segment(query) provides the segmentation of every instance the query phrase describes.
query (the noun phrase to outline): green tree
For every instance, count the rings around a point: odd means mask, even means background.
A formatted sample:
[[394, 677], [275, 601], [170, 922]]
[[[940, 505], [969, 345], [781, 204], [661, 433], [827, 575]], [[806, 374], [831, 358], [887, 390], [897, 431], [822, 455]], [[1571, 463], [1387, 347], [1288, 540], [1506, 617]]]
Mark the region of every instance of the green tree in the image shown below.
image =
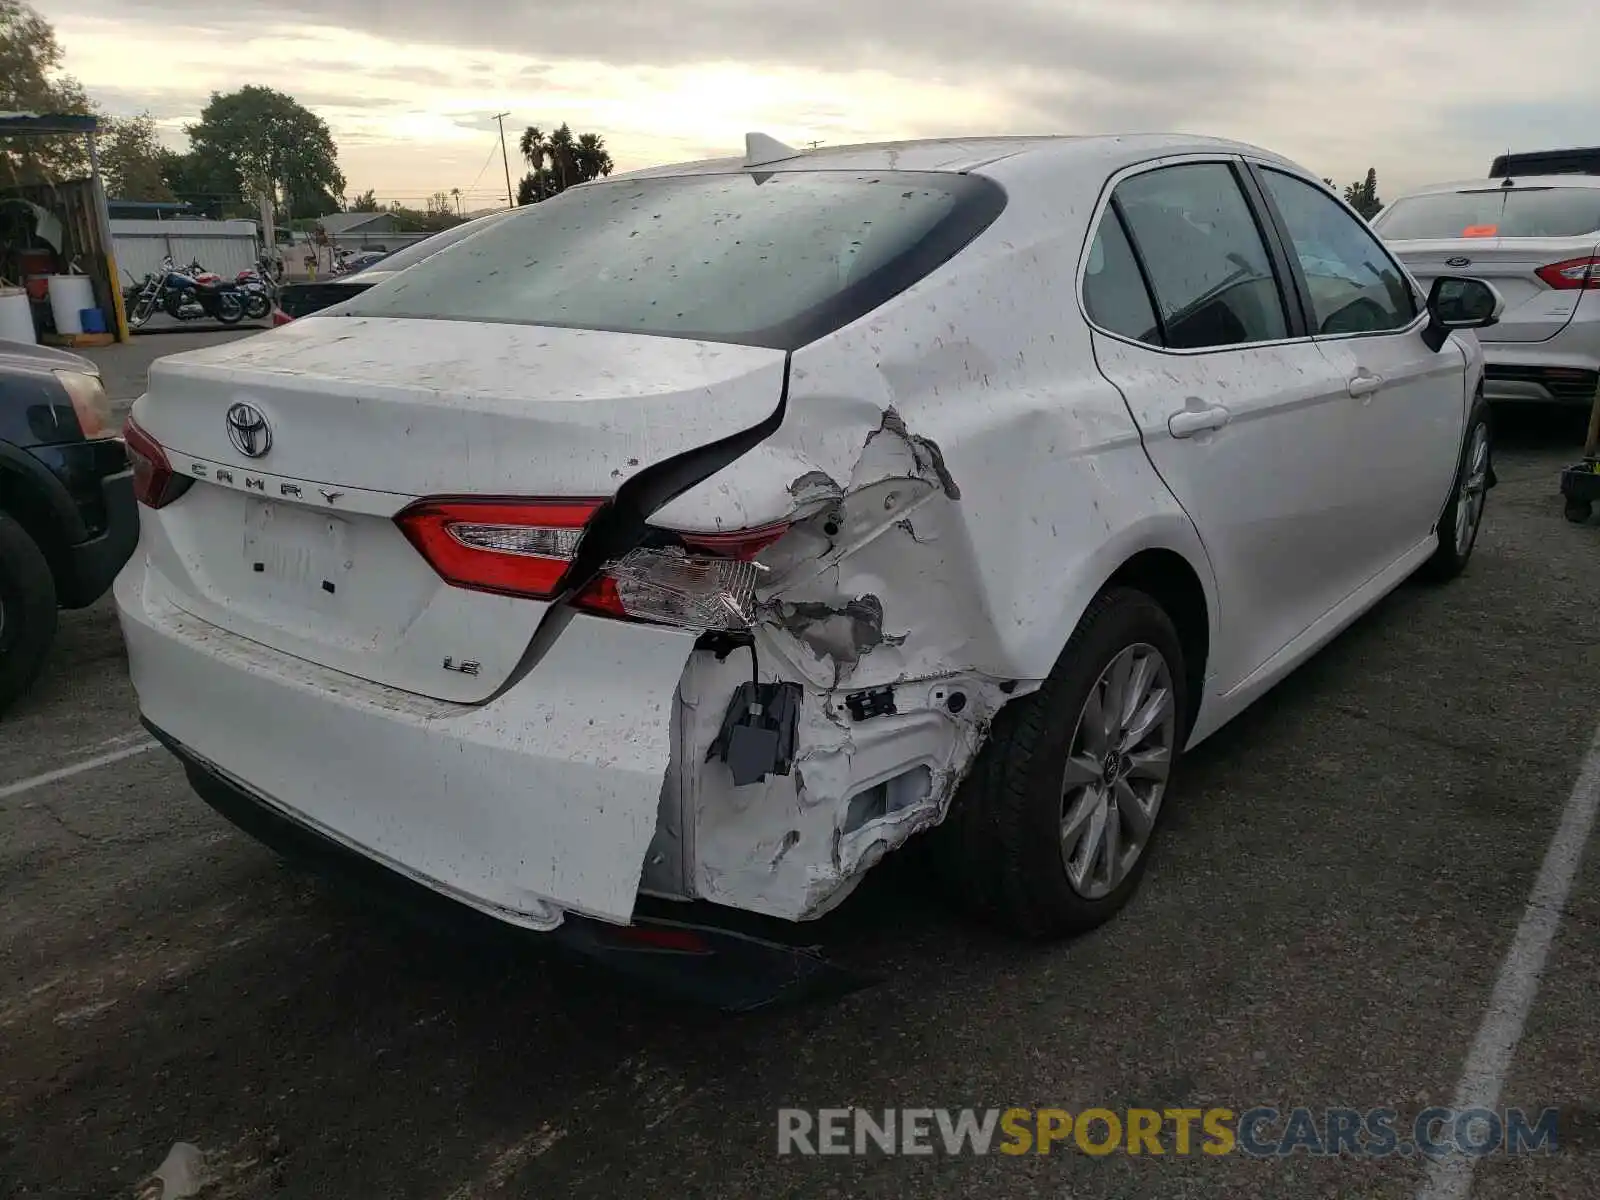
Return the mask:
[[348, 207], [348, 211], [359, 213], [376, 213], [382, 211], [381, 207], [375, 197], [374, 190], [370, 189], [358, 195]]
[[164, 176], [165, 152], [159, 140], [153, 119], [147, 112], [128, 119], [107, 118], [103, 123], [99, 149], [100, 164], [108, 196], [119, 199], [149, 201], [173, 200], [174, 194]]
[[[52, 27], [24, 0], [0, 0], [0, 112], [27, 112], [45, 114], [88, 114], [95, 111], [80, 83], [60, 71], [63, 54]], [[79, 177], [87, 174], [89, 166], [84, 138], [77, 136], [60, 137], [0, 138], [0, 185]]]
[[1378, 214], [1384, 206], [1378, 194], [1377, 174], [1375, 168], [1370, 168], [1364, 180], [1350, 184], [1344, 189], [1344, 197], [1347, 203], [1365, 218], [1370, 220]]
[[337, 210], [346, 181], [338, 166], [336, 145], [325, 121], [286, 95], [266, 87], [250, 85], [230, 94], [213, 93], [196, 124], [187, 127], [193, 154], [208, 165], [208, 174], [230, 173], [242, 193], [244, 181], [254, 179], [266, 180], [291, 219], [316, 216]]
[[194, 151], [180, 153], [170, 150], [162, 150], [159, 161], [161, 177], [176, 198], [189, 204], [201, 215], [216, 218], [226, 215], [254, 215], [254, 204], [244, 194], [244, 186], [237, 171], [229, 162], [204, 156]]
[[519, 150], [531, 169], [518, 186], [517, 203], [523, 205], [547, 199], [569, 187], [611, 174], [614, 165], [601, 135], [593, 133], [574, 135], [569, 126], [564, 123], [548, 135], [536, 126], [527, 127], [519, 141]]

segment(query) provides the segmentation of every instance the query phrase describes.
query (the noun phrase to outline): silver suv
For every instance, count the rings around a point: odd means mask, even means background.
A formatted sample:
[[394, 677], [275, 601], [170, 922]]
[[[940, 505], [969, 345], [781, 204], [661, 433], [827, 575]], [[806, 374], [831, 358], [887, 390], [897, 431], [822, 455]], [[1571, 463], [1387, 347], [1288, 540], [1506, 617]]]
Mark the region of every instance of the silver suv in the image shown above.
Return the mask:
[[1394, 202], [1374, 219], [1373, 227], [1426, 289], [1438, 275], [1469, 276], [1491, 281], [1504, 297], [1505, 309], [1498, 325], [1479, 333], [1486, 360], [1485, 395], [1492, 402], [1528, 402], [1589, 407], [1600, 381], [1600, 175], [1564, 174], [1483, 179], [1427, 187]]

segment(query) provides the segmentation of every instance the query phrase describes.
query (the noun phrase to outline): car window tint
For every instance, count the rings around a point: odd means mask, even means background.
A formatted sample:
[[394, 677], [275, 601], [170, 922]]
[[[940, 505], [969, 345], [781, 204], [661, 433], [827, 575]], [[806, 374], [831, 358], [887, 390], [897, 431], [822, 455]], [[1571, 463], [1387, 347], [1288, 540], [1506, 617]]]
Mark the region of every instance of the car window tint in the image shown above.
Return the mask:
[[1131, 177], [1118, 186], [1115, 194], [1150, 277], [1170, 347], [1191, 349], [1284, 339], [1289, 334], [1281, 293], [1266, 246], [1229, 165], [1209, 163], [1162, 168]]
[[1317, 333], [1328, 335], [1383, 331], [1408, 327], [1418, 314], [1416, 299], [1404, 275], [1367, 226], [1322, 189], [1303, 180], [1271, 169], [1262, 171], [1266, 187], [1281, 214], [1310, 293], [1313, 325]]
[[1090, 319], [1101, 328], [1145, 343], [1160, 344], [1160, 333], [1152, 303], [1138, 265], [1115, 210], [1107, 208], [1091, 246], [1085, 270], [1083, 292], [1085, 306]]

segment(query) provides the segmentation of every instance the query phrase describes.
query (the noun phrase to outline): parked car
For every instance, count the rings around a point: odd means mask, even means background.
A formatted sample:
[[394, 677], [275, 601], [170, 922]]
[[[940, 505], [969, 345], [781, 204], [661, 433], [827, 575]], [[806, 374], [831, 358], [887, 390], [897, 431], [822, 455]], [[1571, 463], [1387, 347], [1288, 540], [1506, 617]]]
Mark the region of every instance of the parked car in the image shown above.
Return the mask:
[[1125, 904], [1144, 871], [1181, 759], [1411, 574], [1447, 579], [1467, 567], [1493, 476], [1476, 338], [1500, 309], [1492, 286], [1440, 277], [1425, 298], [1360, 217], [1299, 166], [1261, 149], [1192, 136], [970, 139], [795, 151], [753, 134], [745, 157], [656, 169], [587, 184], [519, 211], [343, 304], [273, 334], [158, 360], [126, 431], [141, 474], [146, 534], [116, 590], [142, 715], [210, 803], [274, 845], [317, 845], [343, 869], [404, 879], [507, 922], [641, 961], [703, 964], [753, 940], [716, 941], [729, 910], [800, 923], [839, 905], [870, 868], [921, 831], [955, 889], [1008, 930], [1048, 938], [1097, 926]]
[[1374, 229], [1423, 284], [1444, 273], [1490, 281], [1503, 295], [1507, 307], [1497, 326], [1482, 339], [1486, 365], [1486, 396], [1492, 401], [1567, 405], [1589, 409], [1600, 383], [1600, 175], [1561, 174], [1510, 177], [1433, 185], [1396, 200], [1375, 218]]
[[58, 608], [83, 608], [102, 597], [131, 553], [138, 537], [138, 515], [129, 460], [117, 432], [96, 366], [80, 356], [45, 347], [0, 340], [0, 714], [28, 689], [44, 666], [56, 629]]
[[514, 208], [474, 219], [363, 264], [348, 273], [321, 280], [287, 284], [279, 297], [279, 309], [287, 317], [296, 319], [343, 302], [442, 250], [476, 234], [518, 211]]

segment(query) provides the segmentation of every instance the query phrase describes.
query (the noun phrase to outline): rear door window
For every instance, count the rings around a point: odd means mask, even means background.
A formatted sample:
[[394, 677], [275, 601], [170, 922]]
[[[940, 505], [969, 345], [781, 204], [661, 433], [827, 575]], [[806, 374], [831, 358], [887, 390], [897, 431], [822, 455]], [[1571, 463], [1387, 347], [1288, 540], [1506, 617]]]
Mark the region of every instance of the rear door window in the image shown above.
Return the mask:
[[1408, 327], [1418, 314], [1417, 301], [1402, 272], [1367, 226], [1321, 189], [1305, 181], [1273, 169], [1262, 169], [1260, 175], [1287, 230], [1309, 294], [1315, 331], [1323, 335], [1380, 332]]
[[608, 182], [576, 188], [525, 209], [447, 253], [431, 257], [345, 306], [346, 315], [495, 321], [663, 335], [794, 349], [864, 315], [953, 257], [994, 219], [1004, 207], [1004, 192], [990, 180], [951, 173], [884, 172], [872, 175], [821, 171], [715, 174]]
[[1600, 232], [1600, 188], [1570, 187], [1478, 189], [1407, 197], [1393, 203], [1375, 220], [1374, 227], [1388, 241], [1486, 237], [1575, 237]]
[[1113, 193], [1150, 277], [1169, 348], [1196, 349], [1280, 340], [1289, 336], [1281, 286], [1256, 219], [1229, 164], [1197, 163], [1160, 168], [1127, 178]]

